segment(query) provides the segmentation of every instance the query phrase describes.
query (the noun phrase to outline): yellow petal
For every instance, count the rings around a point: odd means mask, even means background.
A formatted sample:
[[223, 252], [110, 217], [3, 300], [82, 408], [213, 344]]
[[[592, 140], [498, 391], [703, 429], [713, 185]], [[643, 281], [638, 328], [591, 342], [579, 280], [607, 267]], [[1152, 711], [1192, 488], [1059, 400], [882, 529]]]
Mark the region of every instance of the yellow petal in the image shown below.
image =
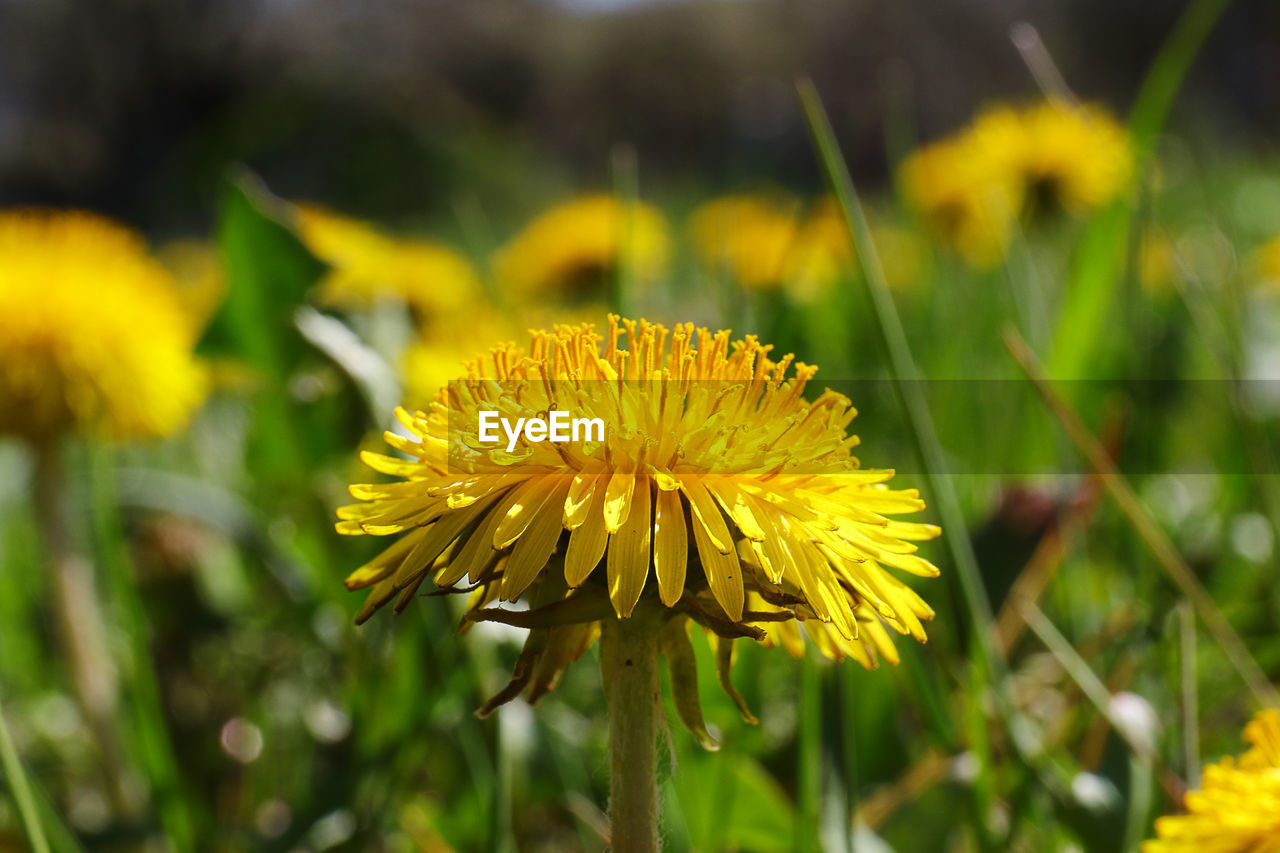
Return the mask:
[[885, 554], [881, 557], [880, 562], [887, 565], [920, 577], [938, 577], [941, 572], [934, 564], [916, 555]]
[[377, 472], [389, 475], [410, 478], [417, 476], [421, 477], [429, 473], [429, 469], [419, 461], [393, 457], [365, 450], [360, 453], [360, 459], [367, 466]]
[[744, 604], [744, 588], [736, 549], [726, 554], [720, 551], [710, 540], [703, 525], [695, 522], [693, 526], [695, 544], [712, 594], [730, 619], [736, 622], [741, 621]]
[[427, 575], [424, 573], [417, 576], [418, 577], [401, 591], [393, 607], [393, 612], [397, 614], [401, 613], [413, 599]]
[[606, 488], [604, 507], [605, 528], [610, 533], [616, 533], [625, 521], [631, 509], [631, 501], [637, 477], [634, 473], [616, 472], [610, 478]]
[[682, 487], [690, 501], [690, 506], [694, 517], [699, 523], [694, 524], [695, 530], [701, 528], [712, 546], [723, 553], [728, 553], [732, 550], [731, 546], [732, 540], [721, 512], [703, 482], [698, 477], [687, 477], [682, 482]]
[[642, 591], [649, 571], [651, 535], [650, 512], [650, 479], [646, 476], [635, 476], [629, 514], [619, 531], [611, 535], [607, 553], [607, 569], [610, 598], [620, 618], [629, 618]]
[[427, 533], [427, 529], [418, 529], [408, 533], [363, 566], [351, 573], [343, 582], [349, 590], [363, 589], [380, 581], [392, 574], [403, 559]]
[[[493, 547], [499, 550], [507, 548], [525, 532], [546, 501], [551, 492], [562, 478], [557, 476], [549, 475], [533, 478], [517, 487], [515, 501], [495, 531]], [[560, 507], [556, 506], [558, 518]]]
[[452, 586], [465, 576], [470, 578], [472, 583], [478, 582], [481, 574], [498, 553], [493, 547], [493, 539], [496, 528], [509, 511], [518, 496], [511, 490], [493, 508], [484, 513], [484, 517], [452, 560], [436, 579], [437, 586], [444, 587]]
[[863, 635], [869, 637], [874, 647], [890, 664], [897, 665], [900, 661], [900, 656], [892, 640], [880, 621], [873, 616], [868, 620], [862, 623], [864, 629]]
[[400, 482], [369, 484], [352, 484], [347, 487], [350, 495], [358, 500], [371, 501], [401, 499], [409, 497], [426, 497], [426, 487], [422, 481], [398, 481]]
[[417, 458], [421, 456], [423, 452], [422, 446], [416, 439], [404, 437], [389, 431], [383, 434], [384, 441], [393, 448], [409, 456]]
[[605, 551], [608, 540], [603, 513], [605, 488], [597, 488], [588, 507], [582, 524], [571, 533], [565, 557], [565, 578], [568, 585], [575, 588], [583, 584], [599, 563]]
[[707, 489], [732, 519], [744, 536], [753, 541], [762, 541], [765, 537], [764, 529], [757, 520], [751, 499], [739, 490], [727, 476], [711, 482]]
[[362, 624], [397, 593], [391, 578], [386, 578], [373, 587], [362, 606], [356, 618], [356, 624]]
[[562, 502], [569, 486], [569, 479], [561, 477], [532, 522], [516, 542], [503, 573], [502, 598], [513, 602], [524, 592], [546, 565], [554, 550], [562, 530]]
[[658, 488], [654, 526], [654, 566], [659, 588], [659, 595], [663, 604], [672, 607], [682, 596], [686, 576], [688, 541], [682, 501], [678, 491], [669, 491]]
[[935, 538], [941, 535], [941, 528], [933, 524], [924, 523], [906, 522], [890, 519], [883, 529], [884, 534], [907, 540], [927, 540]]
[[681, 487], [679, 480], [667, 472], [650, 468], [658, 489], [662, 491], [672, 491], [677, 490]]
[[602, 478], [598, 475], [579, 473], [573, 480], [564, 503], [564, 527], [569, 530], [574, 530], [584, 522], [595, 495], [599, 489]]
[[452, 511], [434, 523], [414, 548], [405, 558], [398, 568], [394, 577], [394, 584], [397, 589], [403, 588], [428, 569], [431, 565], [444, 551], [466, 528], [472, 522], [494, 502], [496, 496], [492, 495], [464, 509]]
[[825, 613], [837, 631], [846, 639], [855, 639], [859, 632], [853, 616], [853, 601], [845, 590], [841, 588], [834, 571], [826, 556], [812, 543], [806, 540], [799, 540], [796, 557], [798, 567], [802, 560], [805, 564], [801, 572], [801, 577], [808, 575], [806, 597], [817, 611], [817, 602], [821, 602], [821, 611]]
[[858, 502], [865, 508], [884, 514], [903, 514], [921, 511], [925, 508], [925, 504], [919, 497], [919, 492], [913, 489], [895, 491], [886, 489], [868, 488], [859, 493]]

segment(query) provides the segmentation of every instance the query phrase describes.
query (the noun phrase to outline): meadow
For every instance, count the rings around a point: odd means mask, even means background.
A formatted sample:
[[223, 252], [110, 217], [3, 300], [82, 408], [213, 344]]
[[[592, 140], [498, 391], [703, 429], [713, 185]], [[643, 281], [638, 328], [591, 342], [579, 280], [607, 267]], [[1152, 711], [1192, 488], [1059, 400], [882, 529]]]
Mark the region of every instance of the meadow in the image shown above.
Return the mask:
[[[825, 592], [750, 584], [734, 615], [704, 539], [741, 530], [721, 552], [748, 561], [764, 522], [687, 489], [680, 576], [697, 603], [679, 637], [663, 640], [656, 787], [663, 850], [769, 851], [1270, 849], [1280, 841], [1276, 531], [1279, 524], [1280, 160], [1265, 140], [1228, 145], [1190, 126], [1176, 108], [1182, 80], [1225, 3], [1193, 1], [1123, 113], [1072, 91], [1031, 46], [1026, 98], [994, 101], [939, 137], [888, 147], [887, 180], [862, 192], [851, 180], [818, 89], [800, 77], [794, 91], [812, 140], [813, 183], [693, 187], [650, 180], [642, 155], [624, 144], [608, 152], [608, 186], [546, 186], [500, 208], [467, 196], [447, 217], [376, 221], [306, 198], [284, 198], [246, 164], [225, 164], [212, 232], [175, 241], [136, 234], [94, 215], [0, 208], [0, 850], [572, 851], [628, 848], [610, 829], [610, 714], [628, 714], [602, 692], [616, 615], [667, 612], [668, 581], [649, 572], [648, 515], [683, 493], [655, 474], [646, 496], [640, 589], [611, 551], [589, 582], [606, 608], [566, 622], [507, 624], [475, 613], [498, 593], [445, 541], [411, 582], [383, 588], [385, 551], [411, 524], [353, 507], [410, 494], [397, 486], [439, 391], [507, 340], [528, 349], [531, 330], [592, 324], [607, 345], [611, 314], [757, 339], [817, 370], [797, 407], [847, 396], [860, 469], [894, 469], [893, 488], [917, 490], [926, 508], [868, 547], [902, 584], [854, 573], [843, 587], [865, 634], [838, 633], [841, 617], [826, 615]], [[548, 554], [514, 612], [572, 599], [569, 515], [547, 532]], [[1156, 819], [1198, 808], [1194, 793], [1220, 785], [1204, 828]], [[646, 327], [616, 338], [641, 353]]]

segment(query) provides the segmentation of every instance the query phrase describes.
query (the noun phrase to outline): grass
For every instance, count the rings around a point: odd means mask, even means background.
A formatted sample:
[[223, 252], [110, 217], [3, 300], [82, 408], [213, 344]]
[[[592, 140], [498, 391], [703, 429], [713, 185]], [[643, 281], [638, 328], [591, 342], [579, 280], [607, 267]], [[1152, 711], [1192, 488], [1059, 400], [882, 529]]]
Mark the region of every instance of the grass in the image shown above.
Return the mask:
[[[749, 727], [716, 683], [715, 650], [699, 632], [691, 638], [707, 724], [723, 749], [709, 755], [678, 725], [671, 726], [661, 774], [669, 849], [780, 851], [1018, 849], [1133, 850], [1207, 760], [1238, 749], [1240, 727], [1253, 707], [1280, 704], [1273, 684], [1280, 666], [1274, 570], [1276, 502], [1268, 456], [1278, 419], [1236, 386], [1226, 408], [1198, 406], [1185, 377], [1228, 381], [1277, 334], [1254, 327], [1280, 304], [1254, 283], [1248, 260], [1264, 236], [1280, 231], [1280, 211], [1239, 203], [1275, 167], [1274, 158], [1197, 146], [1198, 169], [1162, 164], [1164, 179], [1082, 221], [1065, 218], [1025, 230], [1007, 269], [970, 270], [936, 244], [924, 247], [913, 287], [891, 289], [871, 226], [912, 223], [890, 191], [856, 192], [815, 88], [802, 81], [799, 93], [822, 173], [857, 249], [858, 268], [844, 271], [837, 288], [808, 300], [746, 294], [699, 268], [680, 239], [670, 283], [646, 286], [623, 264], [593, 298], [599, 316], [609, 306], [664, 320], [734, 321], [823, 368], [820, 377], [854, 393], [865, 465], [900, 467], [899, 482], [920, 488], [945, 536], [923, 547], [945, 577], [913, 584], [938, 611], [927, 646], [901, 645], [902, 664], [868, 671], [739, 642], [734, 681], [761, 724]], [[591, 650], [533, 712], [518, 703], [480, 721], [471, 713], [505, 681], [522, 632], [483, 624], [459, 635], [453, 598], [425, 597], [401, 617], [352, 626], [359, 603], [339, 582], [380, 544], [332, 534], [332, 511], [358, 474], [355, 448], [373, 446], [388, 414], [371, 411], [367, 388], [401, 381], [394, 363], [372, 378], [341, 363], [341, 346], [316, 346], [295, 324], [322, 268], [293, 233], [279, 199], [243, 171], [225, 185], [216, 237], [228, 272], [229, 295], [202, 345], [225, 379], [190, 431], [155, 445], [77, 450], [72, 495], [89, 521], [83, 549], [95, 567], [128, 697], [119, 714], [130, 768], [145, 784], [146, 811], [134, 821], [102, 816], [99, 771], [71, 703], [69, 678], [48, 634], [44, 555], [32, 534], [25, 453], [15, 445], [0, 460], [0, 613], [14, 639], [0, 646], [5, 728], [0, 728], [0, 843], [44, 849], [134, 850], [164, 838], [174, 850], [597, 850], [608, 778], [596, 651]], [[1182, 80], [1226, 2], [1195, 0], [1153, 66], [1129, 119], [1141, 151], [1155, 159]], [[1165, 290], [1137, 286], [1133, 238], [1154, 225], [1172, 231], [1182, 270]], [[466, 252], [481, 263], [507, 231], [501, 218], [464, 196], [438, 228], [465, 235]], [[620, 145], [609, 163], [617, 194], [663, 203], [663, 185], [635, 151]], [[1176, 379], [1153, 399], [1121, 399], [1103, 382], [1049, 382], [1091, 374], [1100, 363], [1123, 375]], [[1164, 710], [1160, 731], [1136, 732], [1115, 717], [1112, 699], [1123, 692]], [[1203, 266], [1224, 243], [1235, 260], [1230, 289]], [[902, 98], [891, 134], [904, 148], [913, 135]], [[1012, 326], [1033, 336], [1009, 356], [1000, 334]], [[234, 731], [259, 733], [257, 752], [227, 746]], [[1092, 801], [1077, 795], [1082, 778], [1107, 794]], [[494, 299], [519, 324], [527, 319], [511, 301]], [[976, 384], [925, 381], [962, 373]], [[688, 202], [664, 205], [680, 223]], [[1125, 307], [1123, 335], [1107, 320]], [[362, 317], [339, 316], [357, 335]]]
[[4, 718], [3, 707], [0, 707], [0, 767], [4, 772], [4, 777], [17, 805], [23, 830], [34, 853], [50, 853], [50, 849], [42, 823], [36, 807], [29, 780], [17, 753], [7, 724]]

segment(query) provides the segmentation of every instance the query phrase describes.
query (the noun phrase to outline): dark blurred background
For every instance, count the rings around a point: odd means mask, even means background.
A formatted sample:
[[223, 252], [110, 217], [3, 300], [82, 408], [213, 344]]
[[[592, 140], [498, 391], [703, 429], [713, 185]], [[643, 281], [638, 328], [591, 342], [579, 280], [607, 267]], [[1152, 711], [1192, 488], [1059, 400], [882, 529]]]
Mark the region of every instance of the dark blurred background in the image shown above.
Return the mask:
[[[1152, 59], [1185, 4], [1176, 0], [893, 0], [715, 0], [708, 2], [473, 0], [0, 0], [0, 203], [78, 204], [108, 212], [159, 234], [203, 227], [212, 215], [218, 180], [228, 162], [247, 161], [280, 194], [319, 199], [371, 217], [429, 216], [448, 209], [462, 190], [494, 208], [561, 186], [608, 186], [610, 150], [621, 142], [635, 148], [642, 176], [676, 192], [683, 182], [731, 187], [751, 175], [809, 189], [817, 177], [790, 83], [798, 72], [813, 74], [830, 107], [854, 168], [864, 180], [883, 183], [895, 151], [961, 123], [987, 98], [1034, 95], [1036, 87], [1008, 36], [1014, 22], [1036, 26], [1068, 82], [1081, 96], [1126, 109]], [[1226, 143], [1280, 130], [1280, 8], [1273, 0], [1241, 0], [1221, 23], [1183, 91], [1180, 117], [1210, 114]]]

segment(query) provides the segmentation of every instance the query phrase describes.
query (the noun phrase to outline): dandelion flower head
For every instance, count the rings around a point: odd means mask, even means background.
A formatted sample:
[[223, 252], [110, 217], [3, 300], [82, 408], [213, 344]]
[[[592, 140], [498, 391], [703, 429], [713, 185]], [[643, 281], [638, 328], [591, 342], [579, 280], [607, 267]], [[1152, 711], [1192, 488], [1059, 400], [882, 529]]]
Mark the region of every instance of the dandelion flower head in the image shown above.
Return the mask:
[[[851, 452], [858, 440], [846, 430], [855, 413], [847, 398], [828, 389], [809, 402], [802, 393], [817, 369], [786, 356], [777, 360], [752, 336], [733, 343], [729, 333], [611, 318], [603, 336], [590, 324], [533, 332], [527, 350], [507, 343], [478, 358], [422, 412], [396, 411], [403, 431], [385, 436], [401, 456], [362, 454], [367, 465], [397, 481], [351, 486], [358, 503], [339, 509], [339, 533], [401, 536], [399, 540], [347, 579], [348, 588], [370, 590], [360, 620], [393, 600], [403, 609], [423, 583], [472, 591], [468, 620], [489, 619], [535, 628], [511, 688], [540, 695], [595, 636], [599, 621], [647, 613], [699, 623], [720, 638], [751, 637], [797, 652], [803, 648], [801, 625], [824, 653], [874, 666], [878, 656], [898, 661], [887, 629], [923, 640], [932, 609], [897, 574], [932, 577], [938, 570], [916, 553], [915, 541], [936, 537], [937, 527], [891, 518], [924, 509], [916, 490], [888, 488], [892, 470], [863, 469]], [[493, 410], [512, 420], [560, 409], [604, 421], [604, 439], [567, 443], [486, 444], [478, 436], [478, 411]], [[500, 607], [523, 597], [533, 609], [517, 613]]]
[[798, 218], [799, 203], [786, 198], [776, 199], [760, 195], [728, 195], [708, 201], [695, 210], [690, 220], [690, 230], [695, 250], [706, 267], [744, 287], [758, 290], [778, 287], [786, 281], [800, 234]]
[[623, 263], [640, 283], [652, 281], [665, 274], [670, 254], [670, 238], [666, 221], [658, 209], [641, 202], [628, 203], [611, 195], [590, 195], [559, 204], [537, 216], [497, 252], [493, 260], [494, 275], [499, 286], [518, 297], [552, 297], [569, 301], [584, 301], [600, 297]]
[[1261, 246], [1255, 253], [1253, 259], [1259, 282], [1274, 291], [1280, 290], [1280, 234], [1277, 234]]
[[920, 218], [924, 227], [945, 245], [955, 251], [971, 266], [982, 269], [993, 267], [1005, 256], [1011, 238], [1019, 200], [1018, 188], [1007, 171], [998, 170], [990, 157], [981, 156], [970, 136], [944, 138], [915, 151], [904, 160], [899, 171], [899, 181], [904, 201]]
[[1228, 757], [1205, 768], [1201, 789], [1186, 794], [1186, 814], [1159, 818], [1155, 825], [1157, 839], [1143, 842], [1142, 853], [1200, 853], [1205, 850], [1220, 853], [1245, 853], [1280, 850], [1280, 712], [1269, 708], [1259, 713], [1245, 728], [1244, 738], [1251, 748], [1238, 758]]
[[19, 209], [0, 212], [0, 431], [42, 443], [70, 429], [115, 438], [141, 438], [167, 435], [182, 427], [206, 396], [206, 372], [192, 355], [199, 325], [181, 303], [173, 277], [149, 254], [143, 240], [131, 230], [92, 213]]
[[311, 252], [331, 267], [321, 283], [318, 301], [323, 304], [344, 309], [366, 308], [383, 298], [402, 299], [423, 321], [451, 313], [471, 305], [481, 292], [480, 282], [471, 263], [454, 249], [431, 241], [398, 239], [388, 236], [367, 223], [338, 214], [314, 204], [302, 204], [295, 208], [300, 236]]
[[1060, 99], [1049, 99], [1019, 111], [1002, 104], [978, 116], [968, 134], [975, 156], [990, 162], [995, 170], [1007, 172], [1016, 189], [1023, 215], [1033, 219], [1057, 212], [1078, 215], [1103, 205], [1122, 191], [1132, 171], [1132, 154], [1128, 132], [1102, 107], [1076, 105]]

